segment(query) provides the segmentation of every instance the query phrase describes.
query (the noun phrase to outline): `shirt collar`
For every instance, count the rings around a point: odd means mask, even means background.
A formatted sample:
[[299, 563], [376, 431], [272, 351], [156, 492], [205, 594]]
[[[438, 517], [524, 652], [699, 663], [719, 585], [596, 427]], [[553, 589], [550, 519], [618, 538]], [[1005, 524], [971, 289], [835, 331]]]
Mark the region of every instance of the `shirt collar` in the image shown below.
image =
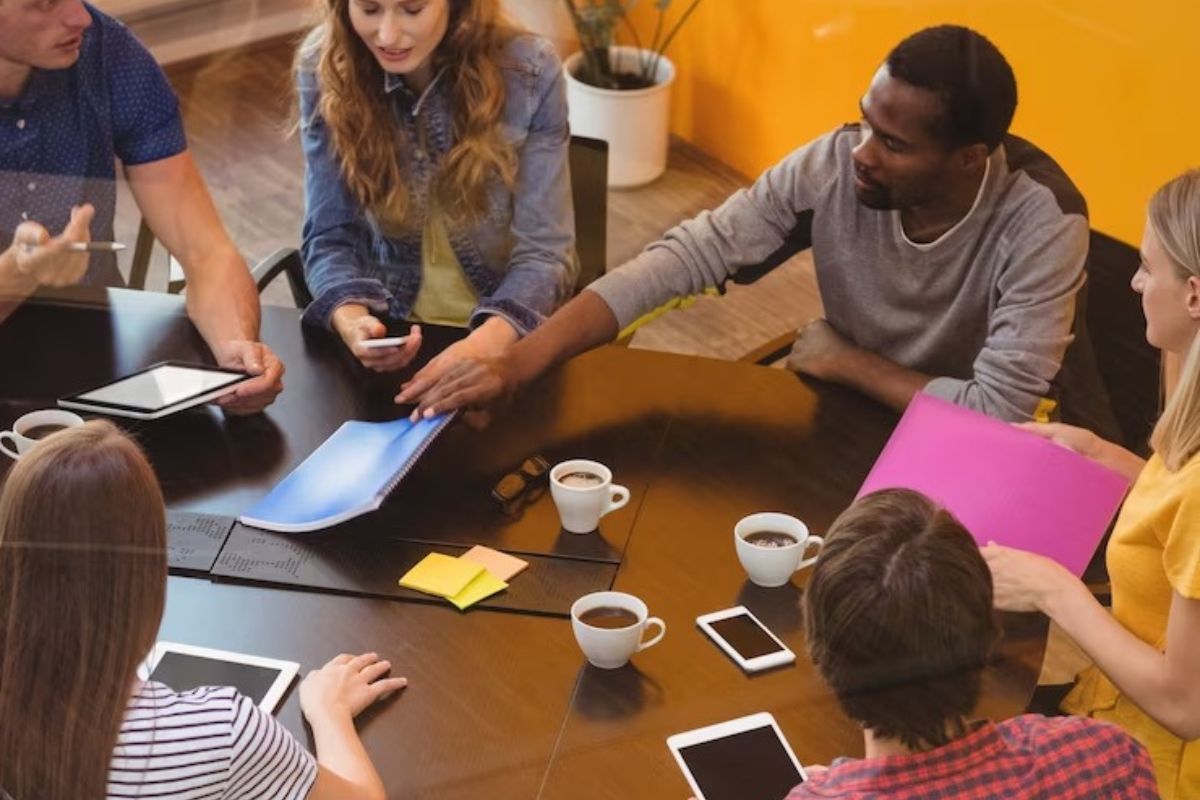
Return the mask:
[[50, 78], [51, 73], [46, 71], [34, 68], [30, 73], [20, 94], [16, 97], [0, 102], [0, 109], [17, 110], [25, 110], [33, 106], [38, 98], [44, 93], [45, 87]]
[[953, 775], [977, 769], [983, 764], [1000, 756], [1007, 746], [995, 724], [989, 721], [979, 722], [971, 732], [944, 746], [923, 752], [866, 759], [838, 759], [830, 766], [820, 787], [822, 792], [835, 794], [859, 792], [892, 792], [915, 784], [941, 780]]
[[410, 99], [416, 98], [410, 112], [412, 116], [417, 116], [426, 101], [440, 81], [447, 69], [443, 66], [437, 73], [419, 97], [409, 87], [401, 74], [385, 73], [384, 78], [384, 89], [386, 94], [391, 94], [398, 90], [402, 91]]

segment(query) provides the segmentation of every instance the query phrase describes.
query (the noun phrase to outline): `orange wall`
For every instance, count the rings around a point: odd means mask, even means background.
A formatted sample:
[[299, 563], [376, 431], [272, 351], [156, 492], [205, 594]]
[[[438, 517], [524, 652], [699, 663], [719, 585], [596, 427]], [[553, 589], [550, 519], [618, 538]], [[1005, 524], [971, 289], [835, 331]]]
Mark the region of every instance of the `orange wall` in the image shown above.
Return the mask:
[[[857, 101], [888, 50], [909, 32], [944, 21], [971, 26], [991, 38], [1008, 58], [1017, 75], [1020, 100], [1013, 130], [1054, 155], [1089, 199], [1093, 226], [1133, 244], [1140, 240], [1145, 201], [1157, 186], [1188, 167], [1200, 166], [1200, 0], [963, 0], [704, 0], [668, 51], [679, 69], [672, 110], [672, 131], [752, 177], [795, 147], [845, 121], [857, 119]], [[653, 3], [639, 3], [638, 28], [651, 30]], [[671, 15], [677, 16], [688, 2], [675, 0]]]

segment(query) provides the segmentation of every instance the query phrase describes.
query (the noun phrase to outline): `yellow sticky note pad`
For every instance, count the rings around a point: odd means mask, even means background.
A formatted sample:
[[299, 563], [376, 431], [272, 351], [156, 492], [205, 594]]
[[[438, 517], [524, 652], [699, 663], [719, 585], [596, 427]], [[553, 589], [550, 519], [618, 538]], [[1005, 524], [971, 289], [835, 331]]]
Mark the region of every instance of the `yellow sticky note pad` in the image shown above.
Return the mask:
[[400, 586], [425, 593], [447, 598], [452, 598], [464, 591], [475, 579], [486, 572], [481, 565], [439, 553], [431, 553], [406, 573], [399, 581]]
[[473, 580], [458, 594], [448, 599], [460, 610], [464, 610], [474, 604], [508, 587], [507, 583], [501, 580], [487, 570], [484, 571]]

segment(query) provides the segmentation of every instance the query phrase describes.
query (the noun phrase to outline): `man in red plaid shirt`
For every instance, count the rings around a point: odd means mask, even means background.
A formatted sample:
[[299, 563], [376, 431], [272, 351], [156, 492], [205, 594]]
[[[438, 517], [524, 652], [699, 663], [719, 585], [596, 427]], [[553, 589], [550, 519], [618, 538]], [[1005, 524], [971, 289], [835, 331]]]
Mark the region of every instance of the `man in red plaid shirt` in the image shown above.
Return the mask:
[[805, 593], [805, 617], [809, 654], [835, 693], [844, 712], [864, 728], [865, 758], [837, 758], [830, 767], [809, 769], [809, 780], [792, 791], [787, 800], [815, 798], [899, 798], [917, 800], [1004, 798], [1134, 798], [1152, 800], [1159, 795], [1146, 749], [1117, 727], [1085, 718], [1025, 715], [999, 723], [967, 721], [980, 695], [981, 671], [999, 634], [993, 614], [991, 576], [972, 537], [954, 517], [916, 492], [886, 489], [858, 500], [832, 526]]

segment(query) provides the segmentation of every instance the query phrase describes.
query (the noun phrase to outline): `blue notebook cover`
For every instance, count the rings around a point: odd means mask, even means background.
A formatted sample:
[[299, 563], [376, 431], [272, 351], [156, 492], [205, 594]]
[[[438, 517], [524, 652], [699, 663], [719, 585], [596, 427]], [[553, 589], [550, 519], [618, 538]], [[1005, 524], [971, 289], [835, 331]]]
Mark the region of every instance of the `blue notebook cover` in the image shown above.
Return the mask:
[[265, 497], [238, 518], [243, 524], [268, 530], [291, 533], [323, 529], [379, 508], [384, 499], [411, 469], [428, 446], [453, 418], [452, 413], [412, 423], [406, 418], [385, 422], [347, 421]]

